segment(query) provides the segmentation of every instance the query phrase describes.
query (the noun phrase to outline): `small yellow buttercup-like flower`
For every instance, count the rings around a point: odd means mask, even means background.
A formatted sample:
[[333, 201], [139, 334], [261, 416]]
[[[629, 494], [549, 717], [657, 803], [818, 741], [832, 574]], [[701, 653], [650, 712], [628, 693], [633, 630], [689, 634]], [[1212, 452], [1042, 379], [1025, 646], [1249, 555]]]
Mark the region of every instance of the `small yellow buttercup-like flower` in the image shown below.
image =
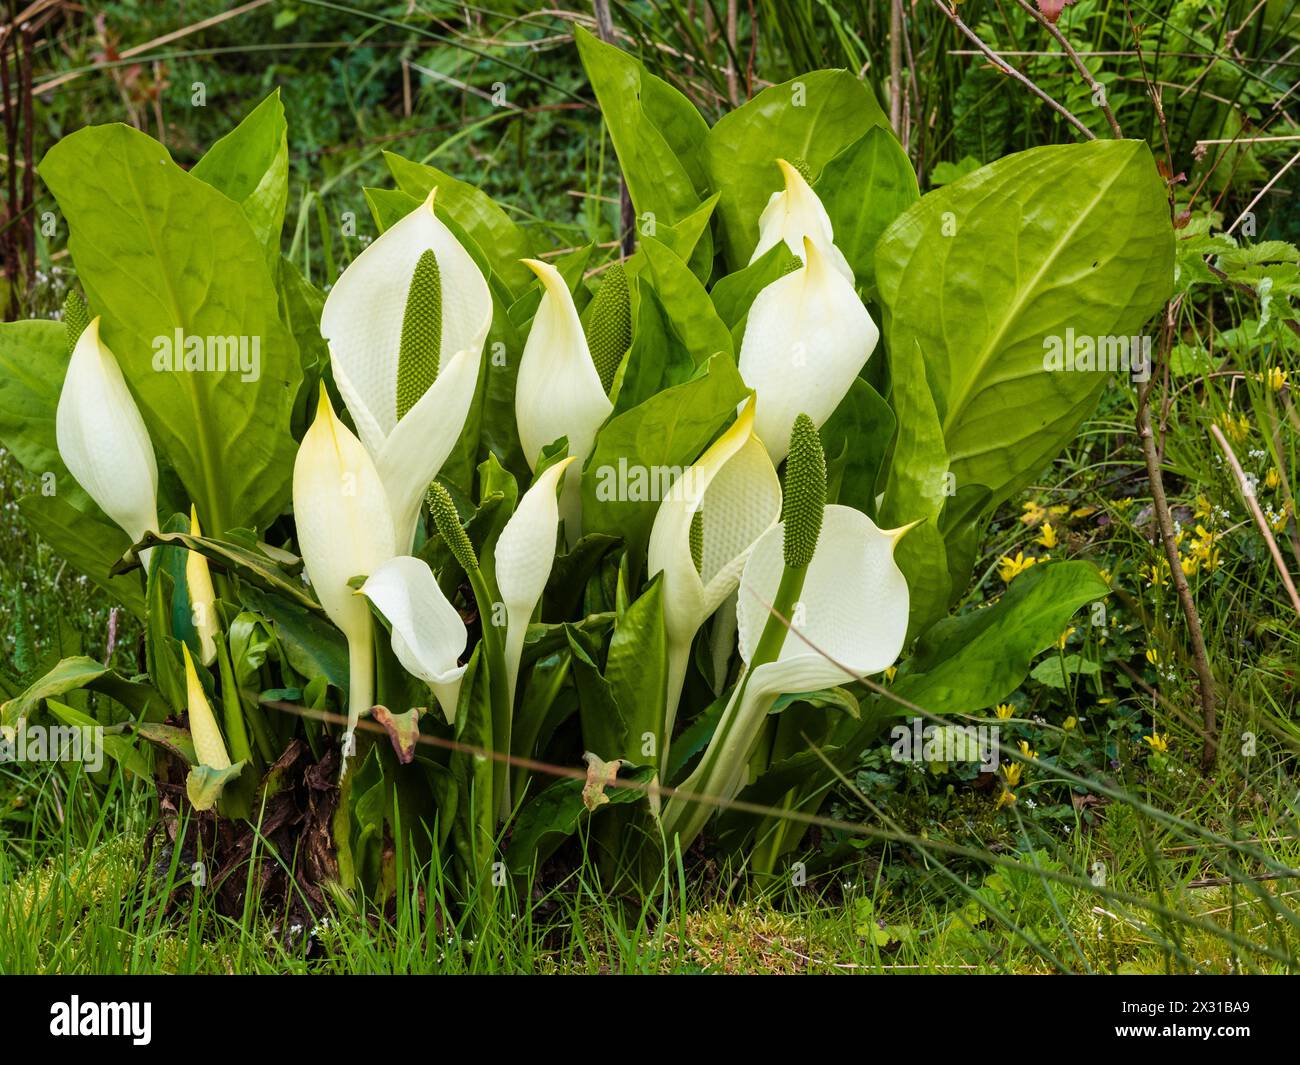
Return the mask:
[[1010, 583], [1017, 575], [1036, 564], [1040, 560], [1032, 556], [1026, 557], [1022, 551], [1017, 553], [1015, 557], [1003, 556], [998, 563], [998, 575], [1006, 583]]
[[1036, 760], [1038, 756], [1037, 752], [1030, 747], [1028, 741], [1020, 740], [1018, 746], [1022, 757], [1028, 760]]
[[1161, 734], [1153, 731], [1151, 735], [1143, 737], [1144, 742], [1146, 742], [1153, 751], [1164, 753], [1168, 751], [1169, 747], [1167, 734]]
[[1040, 536], [1035, 541], [1046, 548], [1050, 549], [1056, 547], [1059, 541], [1055, 530], [1050, 522], [1044, 522], [1042, 526]]

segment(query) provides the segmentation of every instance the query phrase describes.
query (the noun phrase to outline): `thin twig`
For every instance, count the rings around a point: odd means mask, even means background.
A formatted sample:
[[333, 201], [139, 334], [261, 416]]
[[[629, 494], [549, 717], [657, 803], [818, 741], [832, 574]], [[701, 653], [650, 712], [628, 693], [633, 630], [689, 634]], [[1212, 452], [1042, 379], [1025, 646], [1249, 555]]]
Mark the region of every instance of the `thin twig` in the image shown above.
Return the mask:
[[1297, 616], [1300, 616], [1300, 595], [1286, 566], [1276, 541], [1260, 507], [1253, 488], [1224, 434], [1218, 425], [1211, 424], [1210, 432], [1227, 459], [1235, 477], [1241, 494], [1269, 548], [1274, 563], [1281, 577]]
[[[1171, 513], [1166, 495], [1150, 417], [1150, 393], [1157, 376], [1153, 374], [1139, 385], [1137, 405], [1136, 426], [1145, 461], [1155, 514], [1175, 590], [1188, 626], [1200, 691], [1204, 733], [1202, 765], [1207, 771], [1213, 764], [1217, 750], [1217, 718], [1214, 683], [1199, 617], [1186, 577], [1182, 569]], [[1166, 308], [1161, 347], [1162, 361], [1172, 343], [1174, 327], [1171, 305]]]
[[1094, 100], [1098, 102], [1116, 139], [1123, 139], [1123, 134], [1110, 105], [1105, 87], [1099, 83], [1088, 69], [1076, 51], [1056, 24], [1046, 18], [1037, 7], [1026, 0], [1017, 0], [1020, 6], [1033, 17], [1055, 38], [1072, 62], [1092, 91]]
[[[636, 216], [626, 179], [620, 174], [620, 244], [623, 258], [629, 257], [635, 252], [636, 238]], [[615, 33], [609, 6], [608, 0], [593, 0], [593, 6], [596, 19], [597, 34], [601, 40], [610, 45], [615, 44]]]
[[1054, 109], [1081, 132], [1088, 140], [1093, 140], [1097, 137], [1081, 120], [993, 50], [966, 24], [954, 10], [949, 8], [942, 0], [932, 0], [933, 4], [945, 15], [954, 26], [977, 46], [980, 50], [1000, 71], [1018, 81]]

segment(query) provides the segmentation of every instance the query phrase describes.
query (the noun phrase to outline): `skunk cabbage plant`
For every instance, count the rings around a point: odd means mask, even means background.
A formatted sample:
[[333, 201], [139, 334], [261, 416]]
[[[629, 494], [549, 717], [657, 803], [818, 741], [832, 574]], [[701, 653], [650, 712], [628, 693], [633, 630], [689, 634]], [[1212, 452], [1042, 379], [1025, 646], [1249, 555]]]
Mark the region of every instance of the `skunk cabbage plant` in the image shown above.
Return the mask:
[[1043, 147], [1011, 155], [924, 195], [868, 84], [845, 71], [814, 71], [761, 92], [711, 125], [673, 88], [579, 27], [575, 39], [640, 223], [628, 254], [593, 212], [581, 248], [552, 249], [547, 228], [474, 187], [472, 161], [442, 152], [454, 174], [387, 152], [390, 187], [367, 189], [369, 240], [337, 276], [323, 276], [308, 255], [282, 256], [289, 135], [278, 94], [267, 99], [188, 171], [151, 137], [124, 126], [86, 127], [53, 146], [38, 171], [58, 205], [75, 280], [65, 318], [0, 325], [0, 441], [44, 486], [19, 504], [25, 518], [65, 561], [143, 623], [144, 640], [25, 676], [0, 708], [3, 736], [45, 716], [82, 714], [109, 729], [122, 770], [230, 832], [255, 833], [260, 810], [279, 810], [278, 854], [249, 843], [257, 862], [301, 863], [305, 898], [327, 881], [378, 898], [394, 890], [397, 855], [414, 852], [485, 906], [504, 876], [525, 885], [544, 862], [592, 860], [608, 883], [661, 877], [664, 857], [697, 846], [766, 875], [806, 859], [805, 822], [906, 704], [937, 714], [981, 715], [1009, 695], [1078, 609], [1108, 587], [1089, 563], [1062, 559], [1034, 566], [985, 609], [962, 612], [982, 532], [995, 508], [1042, 473], [1096, 406], [1106, 375], [1053, 370], [1042, 358], [1052, 337], [1138, 335], [1172, 290], [1173, 243], [1164, 184], [1144, 143], [1119, 140]]

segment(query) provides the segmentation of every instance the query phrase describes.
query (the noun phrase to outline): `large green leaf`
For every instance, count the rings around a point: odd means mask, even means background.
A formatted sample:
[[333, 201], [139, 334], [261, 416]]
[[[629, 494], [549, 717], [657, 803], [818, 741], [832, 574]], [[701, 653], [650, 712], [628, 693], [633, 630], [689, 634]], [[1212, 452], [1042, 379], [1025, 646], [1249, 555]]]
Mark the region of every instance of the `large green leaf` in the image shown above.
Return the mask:
[[[645, 214], [653, 215], [656, 228], [661, 224], [672, 226], [694, 214], [709, 194], [709, 180], [701, 152], [709, 127], [694, 105], [674, 87], [647, 72], [638, 60], [612, 45], [606, 45], [579, 26], [574, 35], [583, 64], [597, 97], [642, 229]], [[711, 237], [704, 228], [691, 256], [692, 261], [711, 263], [713, 253]]]
[[[896, 679], [893, 690], [902, 697], [935, 714], [967, 713], [987, 709], [1008, 695], [1025, 679], [1034, 656], [1054, 644], [1079, 606], [1104, 598], [1109, 588], [1094, 565], [1083, 560], [1042, 563], [1016, 577], [1000, 600], [991, 606], [940, 621], [923, 636], [914, 653]], [[894, 706], [894, 713], [911, 713], [904, 708]]]
[[852, 268], [858, 285], [870, 292], [874, 286], [874, 255], [876, 242], [890, 224], [920, 197], [915, 173], [904, 151], [890, 130], [883, 126], [874, 126], [859, 140], [845, 149], [825, 166], [815, 188], [831, 219], [835, 242]]
[[734, 413], [748, 392], [731, 357], [724, 354], [712, 357], [706, 371], [688, 382], [666, 389], [637, 406], [610, 419], [598, 433], [591, 456], [584, 470], [582, 485], [584, 530], [623, 537], [634, 559], [643, 551], [664, 489], [664, 479], [687, 468]]
[[[295, 446], [290, 430], [291, 410], [301, 373], [296, 345], [278, 317], [276, 290], [264, 250], [238, 203], [173, 163], [163, 145], [124, 125], [88, 127], [64, 138], [49, 151], [39, 168], [70, 225], [69, 246], [93, 312], [104, 316], [103, 337], [116, 356], [142, 412], [156, 448], [170, 460], [209, 531], [217, 535], [234, 526], [263, 528], [286, 507]], [[215, 370], [154, 370], [155, 353], [179, 331], [215, 355], [232, 338], [260, 346], [257, 374]]]
[[895, 548], [895, 558], [908, 582], [910, 609], [909, 635], [917, 634], [948, 610], [951, 588], [939, 519], [947, 499], [948, 463], [941, 426], [927, 380], [923, 358], [914, 344], [891, 351], [894, 408], [898, 431], [879, 514], [881, 527], [895, 529], [912, 522], [921, 523], [904, 535]]
[[870, 89], [846, 70], [818, 70], [764, 90], [746, 104], [724, 116], [707, 135], [705, 154], [712, 187], [722, 193], [717, 212], [722, 224], [722, 244], [732, 272], [746, 265], [757, 243], [759, 217], [772, 193], [780, 190], [782, 182], [776, 158], [805, 162], [815, 179], [833, 158], [875, 126], [888, 127], [888, 120]]
[[90, 688], [104, 694], [123, 704], [140, 719], [160, 720], [171, 711], [153, 688], [127, 679], [116, 671], [87, 657], [79, 656], [62, 660], [50, 671], [35, 681], [19, 695], [0, 705], [0, 727], [7, 731], [18, 727], [44, 699]]
[[679, 257], [665, 244], [651, 237], [642, 237], [638, 251], [628, 262], [629, 273], [634, 273], [640, 282], [652, 285], [662, 304], [676, 337], [690, 354], [695, 365], [701, 365], [718, 352], [734, 355], [734, 347], [729, 329], [720, 317], [704, 286]]
[[957, 486], [982, 483], [992, 491], [989, 506], [997, 506], [1029, 482], [1059, 451], [1094, 407], [1107, 373], [1045, 371], [1045, 353], [1055, 337], [1126, 338], [1135, 335], [1172, 290], [1173, 244], [1166, 189], [1144, 142], [1096, 141], [1083, 144], [1044, 147], [1010, 156], [925, 196], [890, 227], [877, 245], [877, 282], [886, 311], [891, 356], [920, 344]]
[[391, 152], [384, 152], [385, 160], [399, 189], [419, 202], [424, 200], [432, 188], [437, 188], [435, 203], [446, 211], [489, 257], [493, 272], [504, 280], [516, 298], [529, 288], [535, 279], [531, 271], [519, 260], [533, 256], [535, 251], [531, 237], [490, 197], [474, 186], [458, 180], [430, 165], [411, 161]]
[[89, 499], [64, 466], [57, 449], [55, 418], [58, 400], [69, 360], [66, 331], [62, 323], [42, 319], [0, 324], [0, 441], [28, 472], [43, 479], [41, 489], [46, 490], [46, 475], [53, 474], [53, 494], [60, 495], [80, 511], [90, 507]]
[[[322, 612], [321, 607], [303, 585], [283, 570], [276, 560], [261, 550], [239, 543], [208, 536], [198, 537], [179, 532], [150, 533], [141, 541], [142, 547], [170, 546], [179, 547], [205, 555], [224, 569], [246, 578], [262, 588], [274, 592], [288, 600], [318, 613]], [[128, 572], [137, 564], [137, 560], [124, 558], [114, 567], [117, 572]]]
[[278, 87], [239, 123], [236, 128], [216, 142], [189, 172], [217, 189], [240, 205], [254, 232], [266, 251], [268, 265], [273, 265], [280, 257], [280, 241], [288, 195], [288, 162], [287, 125]]
[[656, 761], [657, 751], [642, 752], [644, 737], [661, 735], [666, 705], [666, 640], [663, 618], [663, 582], [656, 578], [616, 621], [607, 655], [604, 674], [626, 726], [623, 748], [608, 753], [595, 751], [607, 761], [616, 756], [636, 763]]
[[829, 498], [838, 503], [853, 507], [871, 516], [876, 513], [877, 483], [895, 428], [895, 416], [888, 403], [863, 378], [857, 378], [833, 414], [821, 427], [820, 433], [827, 458]]

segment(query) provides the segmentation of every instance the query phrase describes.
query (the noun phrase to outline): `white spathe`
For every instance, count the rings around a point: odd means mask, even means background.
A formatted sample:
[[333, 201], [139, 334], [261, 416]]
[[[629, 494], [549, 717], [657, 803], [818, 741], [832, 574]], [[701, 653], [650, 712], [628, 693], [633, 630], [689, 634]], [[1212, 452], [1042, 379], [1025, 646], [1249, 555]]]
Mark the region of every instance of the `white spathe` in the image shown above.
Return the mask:
[[349, 732], [371, 705], [373, 691], [372, 622], [368, 606], [347, 583], [355, 576], [369, 576], [395, 555], [394, 531], [384, 487], [370, 453], [336, 416], [322, 383], [317, 415], [300, 444], [293, 473], [293, 506], [299, 546], [307, 575], [325, 612], [346, 637], [349, 645]]
[[520, 661], [528, 624], [545, 588], [554, 560], [560, 515], [556, 492], [558, 482], [575, 459], [570, 455], [548, 467], [525, 493], [498, 538], [493, 554], [497, 588], [506, 612], [505, 660], [509, 701], [513, 705]]
[[56, 409], [56, 438], [60, 457], [74, 478], [103, 512], [127, 533], [134, 544], [149, 531], [157, 531], [157, 495], [158, 473], [154, 451], [141, 415], [129, 391], [114, 355], [100, 339], [100, 318], [96, 316], [83, 331], [72, 353]]
[[793, 255], [804, 256], [804, 238], [812, 240], [840, 274], [852, 284], [854, 280], [853, 272], [845, 257], [834, 243], [832, 224], [823, 204], [798, 169], [783, 159], [776, 159], [786, 185], [784, 189], [773, 193], [759, 219], [759, 240], [749, 262], [754, 263], [779, 242], [784, 242]]
[[[515, 411], [519, 436], [528, 466], [535, 471], [542, 449], [562, 436], [568, 439], [568, 455], [576, 460], [580, 472], [593, 446], [596, 432], [614, 409], [600, 382], [572, 296], [558, 269], [539, 260], [523, 260], [541, 280], [544, 289], [520, 361], [516, 385]], [[566, 523], [566, 539], [573, 544], [581, 531], [580, 475], [567, 477], [559, 510]]]
[[779, 464], [786, 454], [794, 420], [804, 412], [820, 427], [841, 402], [879, 341], [879, 331], [851, 283], [835, 270], [817, 243], [804, 238], [804, 266], [765, 286], [755, 299], [749, 313], [738, 362], [742, 378], [757, 394], [755, 433], [765, 444], [774, 464]]
[[[663, 603], [668, 655], [667, 705], [660, 762], [665, 763], [693, 639], [699, 628], [737, 588], [742, 569], [756, 540], [779, 519], [782, 499], [780, 483], [768, 453], [754, 432], [755, 402], [753, 396], [743, 404], [736, 420], [672, 486], [658, 509], [648, 545], [648, 575], [663, 574]], [[692, 522], [697, 511], [702, 515], [701, 567], [697, 571], [689, 545]]]
[[[200, 659], [205, 666], [211, 665], [217, 654], [216, 637], [220, 631], [216, 608], [216, 598], [207, 558], [200, 551], [187, 551], [186, 566], [186, 582], [190, 600], [192, 621], [200, 640]], [[190, 517], [190, 534], [196, 538], [202, 535], [196, 508], [192, 503]]]
[[[328, 294], [322, 313], [321, 332], [330, 346], [332, 374], [359, 433], [382, 478], [400, 551], [409, 550], [423, 496], [458, 440], [473, 400], [485, 341], [491, 325], [493, 308], [489, 286], [471, 256], [435, 214], [433, 190], [423, 204], [386, 230], [349, 265]], [[408, 293], [417, 262], [426, 249], [434, 251], [441, 284], [441, 337], [438, 376], [400, 421], [397, 416], [397, 384], [401, 335]]]
[[358, 591], [370, 600], [391, 626], [391, 643], [395, 655], [406, 670], [430, 686], [449, 724], [454, 722], [461, 681], [467, 667], [457, 663], [468, 642], [467, 630], [459, 613], [444, 595], [427, 563], [413, 556], [397, 556], [373, 572]]
[[[902, 651], [908, 623], [909, 597], [906, 581], [892, 554], [905, 529], [881, 530], [865, 514], [844, 505], [826, 506], [822, 528], [788, 632], [775, 660], [749, 668], [771, 611], [785, 566], [783, 554], [784, 523], [778, 523], [760, 537], [749, 557], [741, 579], [738, 600], [739, 646], [746, 669], [695, 772], [681, 786], [681, 790], [726, 799], [734, 798], [744, 786], [748, 762], [770, 708], [778, 695], [819, 690], [880, 672], [892, 665]], [[676, 797], [665, 811], [665, 821], [687, 846], [708, 820], [713, 807]]]

